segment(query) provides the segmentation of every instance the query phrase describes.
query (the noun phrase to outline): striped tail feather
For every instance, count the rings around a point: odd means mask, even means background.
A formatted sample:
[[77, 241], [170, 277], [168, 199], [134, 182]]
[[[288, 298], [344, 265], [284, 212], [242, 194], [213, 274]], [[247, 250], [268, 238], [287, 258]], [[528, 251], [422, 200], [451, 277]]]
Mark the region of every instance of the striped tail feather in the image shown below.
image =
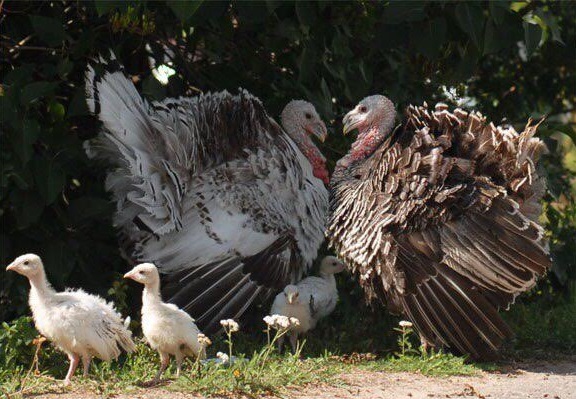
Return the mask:
[[497, 357], [498, 351], [505, 339], [511, 336], [512, 332], [500, 316], [496, 307], [467, 279], [447, 267], [442, 271], [419, 284], [415, 292], [404, 296], [400, 298], [406, 314], [413, 322], [417, 330], [427, 341], [454, 349], [463, 354], [470, 354], [473, 359], [493, 359]]
[[286, 256], [292, 241], [287, 237], [281, 237], [266, 249], [252, 256], [241, 257], [234, 256], [210, 263], [182, 270], [163, 276], [162, 292], [167, 301], [175, 304], [193, 316], [201, 330], [208, 334], [216, 333], [221, 327], [219, 323], [221, 319], [239, 319], [255, 301], [261, 302], [270, 298], [288, 284], [298, 277], [293, 274], [296, 269], [290, 260], [293, 255]]

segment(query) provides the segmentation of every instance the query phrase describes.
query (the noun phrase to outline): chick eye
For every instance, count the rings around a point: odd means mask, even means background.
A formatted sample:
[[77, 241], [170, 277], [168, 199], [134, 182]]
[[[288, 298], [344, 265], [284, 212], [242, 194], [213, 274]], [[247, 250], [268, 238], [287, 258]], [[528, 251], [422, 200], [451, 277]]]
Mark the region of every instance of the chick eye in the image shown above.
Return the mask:
[[29, 261], [25, 261], [24, 264], [25, 265], [29, 265]]
[[360, 110], [361, 113], [366, 113], [367, 111], [367, 107], [365, 106], [361, 106], [359, 110]]
[[306, 119], [311, 119], [312, 117], [313, 116], [309, 113], [306, 113], [305, 115]]

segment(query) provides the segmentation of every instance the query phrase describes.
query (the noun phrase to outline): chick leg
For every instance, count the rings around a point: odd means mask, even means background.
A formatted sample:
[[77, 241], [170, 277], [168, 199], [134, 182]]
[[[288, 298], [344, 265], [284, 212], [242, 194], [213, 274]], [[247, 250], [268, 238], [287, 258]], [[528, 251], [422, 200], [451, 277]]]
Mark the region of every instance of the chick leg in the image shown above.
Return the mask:
[[176, 377], [178, 378], [180, 376], [182, 363], [184, 358], [185, 358], [185, 355], [180, 352], [178, 353], [177, 353], [175, 357], [176, 359], [177, 370], [176, 371]]
[[166, 353], [160, 352], [161, 366], [153, 380], [155, 383], [159, 381], [161, 376], [168, 366], [169, 364], [170, 358], [168, 353]]
[[89, 370], [91, 362], [91, 356], [87, 355], [86, 355], [82, 357], [83, 367], [83, 377], [88, 377]]
[[292, 354], [295, 354], [297, 350], [297, 346], [298, 334], [296, 331], [291, 331], [290, 334], [290, 338], [289, 336], [292, 352]]
[[281, 353], [283, 352], [284, 342], [285, 338], [283, 334], [282, 336], [279, 337], [277, 341], [278, 347], [278, 352]]
[[72, 376], [73, 376], [79, 363], [80, 359], [79, 355], [75, 354], [68, 354], [69, 360], [70, 360], [70, 364], [68, 372], [64, 380], [64, 385], [70, 385]]

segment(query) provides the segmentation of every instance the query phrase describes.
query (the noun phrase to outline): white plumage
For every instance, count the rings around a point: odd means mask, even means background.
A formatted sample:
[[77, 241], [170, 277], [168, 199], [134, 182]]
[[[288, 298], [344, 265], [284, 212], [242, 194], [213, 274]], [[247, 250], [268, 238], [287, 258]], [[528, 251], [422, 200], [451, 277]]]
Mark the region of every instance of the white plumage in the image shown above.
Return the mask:
[[[334, 275], [344, 269], [344, 264], [334, 256], [327, 256], [322, 260], [319, 276], [311, 276], [304, 279], [296, 285], [289, 285], [285, 287], [283, 292], [279, 293], [276, 297], [272, 305], [270, 313], [284, 316], [297, 318], [299, 321], [299, 325], [291, 325], [289, 336], [292, 349], [295, 353], [297, 340], [298, 336], [314, 328], [320, 319], [329, 315], [334, 310], [338, 300], [338, 292]], [[279, 343], [280, 350], [282, 348], [283, 340], [280, 336]]]
[[102, 132], [88, 145], [88, 154], [104, 162], [109, 171], [106, 180], [106, 189], [112, 192], [117, 208], [113, 223], [121, 230], [123, 250], [132, 261], [154, 263], [164, 275], [162, 291], [166, 299], [194, 316], [204, 332], [214, 332], [220, 329], [219, 320], [240, 317], [252, 303], [265, 301], [287, 284], [298, 280], [311, 266], [323, 241], [328, 205], [328, 193], [324, 185], [328, 180], [325, 159], [309, 136], [314, 135], [323, 141], [328, 131], [311, 103], [303, 101], [291, 101], [282, 112], [282, 127], [269, 117], [261, 101], [243, 89], [236, 95], [225, 92], [204, 94], [193, 98], [168, 98], [161, 102], [147, 102], [141, 96], [115, 59], [100, 60], [99, 73], [89, 66], [86, 77], [87, 108], [103, 122]]
[[91, 295], [80, 290], [57, 293], [47, 281], [42, 261], [36, 254], [26, 254], [15, 259], [6, 269], [14, 271], [28, 278], [31, 285], [29, 302], [37, 330], [68, 355], [70, 362], [70, 367], [63, 383], [69, 384], [79, 362], [82, 357], [84, 377], [88, 374], [89, 367], [92, 357], [96, 357], [106, 361], [110, 361], [118, 357], [122, 349], [131, 352], [135, 349], [130, 332], [113, 306], [97, 296]]
[[160, 277], [157, 269], [153, 264], [145, 263], [137, 266], [123, 276], [126, 278], [130, 278], [144, 285], [142, 300], [142, 329], [145, 337], [151, 347], [159, 352], [161, 360], [161, 366], [153, 381], [158, 381], [161, 375], [168, 366], [171, 355], [175, 357], [177, 365], [177, 376], [180, 375], [182, 361], [186, 356], [205, 358], [205, 347], [199, 341], [199, 330], [191, 316], [173, 304], [164, 303], [160, 296]]

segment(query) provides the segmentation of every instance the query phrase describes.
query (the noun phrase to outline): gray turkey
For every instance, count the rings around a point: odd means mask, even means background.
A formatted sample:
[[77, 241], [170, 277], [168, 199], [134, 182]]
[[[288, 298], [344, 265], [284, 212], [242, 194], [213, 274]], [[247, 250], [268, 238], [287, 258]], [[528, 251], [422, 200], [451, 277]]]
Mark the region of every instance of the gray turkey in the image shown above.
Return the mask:
[[283, 128], [270, 118], [259, 100], [242, 89], [236, 96], [225, 92], [206, 94], [191, 98], [169, 98], [160, 102], [149, 102], [141, 97], [116, 60], [101, 61], [94, 67], [89, 67], [86, 77], [87, 102], [90, 110], [103, 124], [102, 132], [86, 145], [88, 155], [105, 162], [109, 171], [106, 180], [106, 189], [110, 191], [117, 206], [114, 223], [120, 230], [122, 247], [133, 262], [153, 262], [163, 275], [163, 296], [194, 316], [202, 330], [209, 333], [219, 329], [220, 319], [240, 317], [251, 304], [270, 297], [289, 283], [297, 280], [312, 264], [323, 241], [328, 205], [328, 194], [324, 184], [328, 178], [324, 157], [312, 142], [311, 135], [324, 139], [327, 133], [326, 127], [311, 104], [304, 101], [291, 101], [281, 114]]
[[424, 345], [446, 346], [475, 358], [492, 359], [511, 332], [497, 311], [508, 308], [518, 294], [530, 289], [551, 264], [543, 229], [536, 221], [542, 210], [539, 203], [545, 188], [544, 179], [537, 174], [535, 164], [546, 146], [538, 139], [533, 137], [539, 125], [529, 122], [520, 134], [510, 127], [495, 126], [479, 113], [455, 109], [451, 112], [445, 104], [438, 104], [435, 108], [408, 106], [404, 121], [394, 129], [396, 112], [393, 103], [385, 97], [377, 95], [365, 98], [344, 117], [344, 133], [357, 129], [359, 134], [349, 153], [338, 162], [331, 181], [330, 212], [327, 232], [331, 245], [357, 276], [368, 300], [380, 299], [394, 313], [406, 315], [414, 324]]

